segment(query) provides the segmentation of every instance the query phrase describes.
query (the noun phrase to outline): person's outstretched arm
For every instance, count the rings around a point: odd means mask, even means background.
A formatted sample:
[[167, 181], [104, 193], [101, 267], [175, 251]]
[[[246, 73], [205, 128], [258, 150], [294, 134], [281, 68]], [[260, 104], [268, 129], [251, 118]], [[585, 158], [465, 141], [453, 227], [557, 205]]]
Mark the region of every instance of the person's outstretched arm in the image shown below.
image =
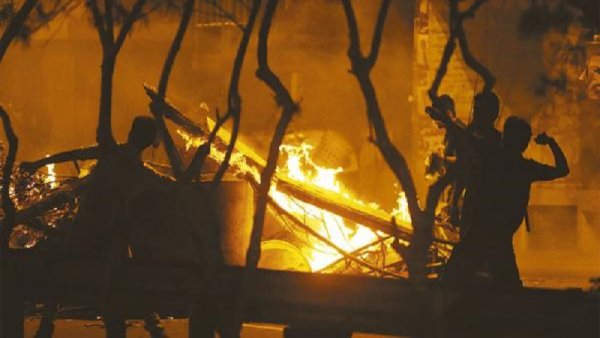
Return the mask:
[[550, 148], [554, 157], [554, 167], [550, 166], [544, 166], [539, 168], [535, 172], [531, 180], [538, 181], [545, 181], [552, 180], [564, 177], [568, 175], [570, 171], [568, 165], [567, 160], [562, 150], [554, 138], [549, 136], [545, 133], [540, 133], [535, 138], [535, 142], [540, 145], [548, 145]]
[[21, 169], [30, 172], [34, 172], [40, 168], [49, 164], [54, 163], [58, 163], [77, 160], [83, 160], [98, 159], [100, 152], [99, 146], [95, 145], [96, 146], [87, 147], [59, 153], [49, 156], [33, 162], [22, 162], [20, 166]]

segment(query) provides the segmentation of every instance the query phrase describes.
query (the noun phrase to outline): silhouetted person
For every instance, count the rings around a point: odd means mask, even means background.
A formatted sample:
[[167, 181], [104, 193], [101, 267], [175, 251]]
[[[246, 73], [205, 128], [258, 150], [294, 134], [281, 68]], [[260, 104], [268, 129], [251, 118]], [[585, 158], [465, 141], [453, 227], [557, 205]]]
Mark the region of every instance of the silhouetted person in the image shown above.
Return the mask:
[[522, 154], [527, 147], [531, 138], [531, 128], [526, 121], [514, 116], [508, 118], [505, 123], [501, 146], [496, 145], [488, 140], [470, 134], [440, 112], [429, 108], [428, 113], [435, 119], [445, 123], [449, 131], [457, 135], [470, 144], [474, 152], [479, 153], [481, 157], [481, 165], [473, 178], [472, 184], [468, 187], [478, 199], [466, 200], [463, 209], [465, 221], [470, 223], [470, 227], [462, 240], [454, 249], [446, 268], [444, 279], [448, 284], [463, 287], [476, 280], [476, 273], [485, 267], [495, 285], [506, 287], [522, 287], [512, 245], [512, 236], [523, 220], [528, 203], [531, 183], [537, 181], [546, 181], [566, 176], [569, 171], [566, 159], [555, 140], [543, 133], [535, 137], [538, 144], [549, 145], [555, 158], [555, 166], [548, 166], [529, 159], [525, 159]]
[[[475, 172], [481, 172], [481, 160], [480, 153], [474, 152], [467, 146], [468, 149], [463, 149], [459, 151], [457, 167], [457, 177], [452, 199], [450, 214], [450, 223], [454, 225], [460, 225], [460, 235], [464, 236], [470, 225], [467, 221], [462, 219], [462, 211], [459, 207], [459, 201], [464, 193], [464, 200], [473, 199], [477, 199], [478, 197], [464, 188], [469, 186]], [[500, 107], [499, 100], [496, 94], [492, 92], [483, 92], [475, 95], [474, 100], [472, 120], [465, 130], [465, 131], [481, 140], [485, 140], [491, 144], [499, 145], [501, 141], [501, 134], [495, 127], [495, 123], [498, 117]]]
[[[457, 216], [456, 220], [451, 217], [458, 214], [458, 202], [460, 194], [455, 193], [457, 186], [462, 190], [465, 185], [461, 183], [460, 176], [458, 156], [459, 143], [455, 134], [445, 131], [443, 142], [444, 148], [441, 154], [437, 152], [430, 154], [426, 163], [426, 178], [430, 180], [436, 180], [433, 184], [441, 187], [444, 191], [441, 198], [443, 202], [447, 205], [446, 209], [448, 218], [447, 221], [457, 227]], [[455, 120], [457, 124], [464, 128], [464, 124], [458, 119], [456, 119], [455, 105], [453, 99], [448, 95], [442, 95], [432, 102], [433, 107]], [[442, 129], [446, 129], [444, 123], [436, 121], [437, 126]]]
[[495, 123], [499, 115], [500, 103], [496, 94], [492, 92], [483, 92], [475, 95], [473, 105], [473, 113], [471, 121], [466, 129], [466, 131], [478, 137], [488, 139], [493, 142], [499, 144], [501, 140], [501, 133], [495, 127]]
[[[25, 162], [20, 165], [22, 169], [32, 172], [48, 164], [80, 160], [97, 160], [96, 167], [90, 175], [90, 180], [80, 199], [79, 209], [74, 224], [67, 237], [66, 251], [71, 254], [95, 255], [107, 257], [109, 264], [107, 272], [110, 283], [113, 265], [129, 257], [131, 250], [131, 228], [127, 213], [127, 207], [136, 194], [143, 189], [140, 179], [145, 175], [155, 175], [155, 173], [144, 166], [141, 155], [144, 150], [155, 142], [157, 135], [157, 130], [153, 117], [138, 116], [134, 119], [126, 143], [102, 147], [97, 145], [56, 154], [34, 162]], [[112, 313], [105, 313], [106, 335], [110, 338], [124, 338], [126, 333], [124, 314]], [[153, 314], [147, 318], [147, 328], [154, 337], [163, 337], [162, 329], [158, 325], [157, 317]]]
[[[426, 175], [430, 176], [445, 175], [448, 170], [456, 161], [456, 148], [457, 146], [455, 138], [452, 134], [446, 132], [443, 141], [444, 149], [442, 154], [435, 152], [430, 155], [426, 169]], [[456, 118], [455, 105], [453, 99], [448, 95], [442, 95], [433, 102], [433, 107], [447, 114], [452, 118]], [[446, 129], [443, 123], [436, 121], [437, 126], [442, 129]], [[457, 122], [462, 124], [459, 119]]]

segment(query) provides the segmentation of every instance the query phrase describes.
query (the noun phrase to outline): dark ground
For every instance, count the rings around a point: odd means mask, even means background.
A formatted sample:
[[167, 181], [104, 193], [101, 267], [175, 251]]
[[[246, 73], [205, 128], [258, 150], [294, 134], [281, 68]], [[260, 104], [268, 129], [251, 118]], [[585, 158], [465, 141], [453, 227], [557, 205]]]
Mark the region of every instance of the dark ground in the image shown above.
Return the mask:
[[[56, 324], [55, 338], [78, 338], [82, 337], [91, 338], [104, 338], [104, 333], [101, 321], [65, 320], [58, 320]], [[526, 286], [535, 287], [563, 289], [568, 288], [589, 288], [590, 285], [587, 278], [583, 276], [564, 276], [524, 275], [522, 278]], [[282, 334], [283, 326], [263, 324], [246, 324], [242, 332], [242, 338], [281, 338]], [[162, 322], [170, 338], [183, 338], [187, 337], [187, 320], [173, 319], [164, 319]], [[143, 321], [132, 321], [129, 323], [128, 338], [147, 338], [148, 334], [143, 330]], [[25, 325], [25, 338], [32, 338], [39, 323], [39, 318], [27, 318]], [[364, 334], [353, 334], [354, 338], [372, 338], [395, 337], [393, 336], [387, 336]]]

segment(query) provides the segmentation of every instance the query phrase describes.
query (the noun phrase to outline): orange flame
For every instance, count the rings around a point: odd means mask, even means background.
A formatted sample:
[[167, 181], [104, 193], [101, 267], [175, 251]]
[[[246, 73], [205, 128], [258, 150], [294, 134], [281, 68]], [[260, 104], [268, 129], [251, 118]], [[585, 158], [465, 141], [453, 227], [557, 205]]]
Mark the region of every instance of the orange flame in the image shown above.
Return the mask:
[[[292, 145], [282, 145], [280, 149], [281, 153], [286, 155], [286, 161], [283, 167], [277, 167], [276, 176], [301, 183], [302, 185], [317, 189], [337, 199], [342, 199], [367, 208], [377, 213], [395, 217], [402, 221], [410, 222], [406, 198], [402, 191], [398, 196], [398, 206], [389, 214], [382, 210], [374, 203], [367, 203], [356, 198], [342, 184], [336, 176], [344, 171], [341, 167], [328, 168], [317, 165], [313, 160], [311, 154], [315, 146], [305, 143], [296, 146]], [[366, 226], [349, 222], [340, 216], [311, 204], [299, 200], [289, 195], [277, 190], [277, 180], [273, 181], [269, 194], [277, 204], [336, 245], [346, 251], [351, 252], [377, 240], [378, 234]], [[320, 270], [343, 257], [338, 252], [314, 238], [306, 247], [300, 249], [306, 257], [313, 271]], [[240, 172], [251, 176], [256, 182], [260, 182], [260, 174], [257, 168], [247, 163], [245, 153], [236, 150], [232, 156], [230, 164]], [[186, 148], [199, 145], [206, 140], [188, 134], [184, 131], [176, 131], [186, 142]], [[219, 162], [224, 159], [224, 152], [220, 151], [217, 147], [211, 146], [210, 157]], [[242, 148], [250, 148], [242, 144]]]

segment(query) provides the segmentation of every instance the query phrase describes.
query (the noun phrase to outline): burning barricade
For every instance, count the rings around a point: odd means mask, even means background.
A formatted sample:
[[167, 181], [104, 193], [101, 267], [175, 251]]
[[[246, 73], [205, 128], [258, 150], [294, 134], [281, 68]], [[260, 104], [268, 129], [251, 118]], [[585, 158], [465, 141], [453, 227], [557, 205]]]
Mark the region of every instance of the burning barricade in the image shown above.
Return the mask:
[[[269, 195], [266, 226], [262, 244], [262, 257], [259, 265], [264, 268], [316, 272], [362, 274], [400, 278], [408, 275], [403, 257], [392, 246], [393, 242], [406, 246], [410, 242], [412, 228], [405, 195], [400, 191], [395, 209], [389, 212], [376, 205], [357, 198], [343, 184], [337, 176], [344, 171], [341, 167], [331, 168], [319, 164], [314, 160], [315, 145], [299, 137], [280, 147], [281, 156]], [[11, 190], [18, 204], [17, 223], [11, 241], [13, 248], [29, 248], [48, 243], [68, 227], [77, 211], [78, 195], [85, 185], [89, 164], [76, 176], [60, 179], [53, 165], [33, 175], [15, 174], [15, 185]], [[230, 178], [225, 182], [216, 208], [222, 229], [221, 242], [226, 264], [244, 265], [245, 250], [248, 245], [253, 209], [253, 190], [260, 182], [260, 173], [265, 162], [252, 147], [242, 141], [237, 141], [229, 167]], [[193, 243], [180, 244], [190, 239], [181, 233], [183, 220], [169, 230], [166, 237], [162, 228], [181, 211], [181, 205], [190, 204], [183, 210], [194, 210], [194, 204], [203, 203], [198, 198], [203, 192], [188, 194], [164, 182], [157, 184], [157, 189], [148, 189], [163, 192], [159, 200], [178, 203], [150, 205], [156, 199], [148, 198], [132, 209], [134, 215], [147, 215], [134, 220], [134, 228], [157, 235], [148, 239], [148, 243], [160, 243], [150, 246], [155, 258], [184, 260], [187, 254], [192, 261]], [[442, 227], [436, 227], [438, 240], [431, 248], [431, 266], [438, 266], [448, 256], [455, 234]], [[185, 125], [179, 127], [177, 134], [187, 150], [195, 148], [204, 143], [209, 130], [215, 125], [209, 118], [203, 134]], [[229, 135], [227, 130], [221, 129], [211, 146], [209, 157], [216, 164], [223, 160]], [[185, 248], [178, 257], [165, 253], [178, 246]], [[169, 167], [146, 163], [156, 170], [168, 174]]]

